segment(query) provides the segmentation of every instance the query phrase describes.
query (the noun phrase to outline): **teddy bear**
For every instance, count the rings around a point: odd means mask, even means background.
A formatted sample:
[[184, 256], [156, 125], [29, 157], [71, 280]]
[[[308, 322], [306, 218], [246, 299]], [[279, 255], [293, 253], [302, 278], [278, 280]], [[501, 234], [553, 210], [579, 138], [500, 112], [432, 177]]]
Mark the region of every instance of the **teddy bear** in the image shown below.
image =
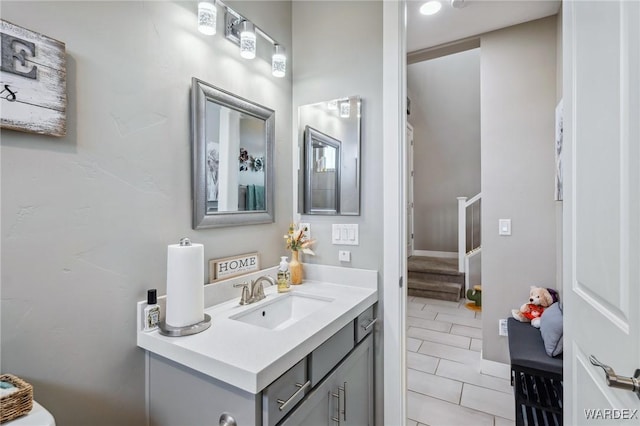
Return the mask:
[[512, 310], [512, 316], [517, 320], [521, 322], [531, 322], [531, 325], [536, 328], [540, 328], [540, 318], [545, 309], [557, 301], [557, 294], [555, 290], [532, 286], [529, 297], [529, 302], [522, 305], [519, 310], [515, 309]]

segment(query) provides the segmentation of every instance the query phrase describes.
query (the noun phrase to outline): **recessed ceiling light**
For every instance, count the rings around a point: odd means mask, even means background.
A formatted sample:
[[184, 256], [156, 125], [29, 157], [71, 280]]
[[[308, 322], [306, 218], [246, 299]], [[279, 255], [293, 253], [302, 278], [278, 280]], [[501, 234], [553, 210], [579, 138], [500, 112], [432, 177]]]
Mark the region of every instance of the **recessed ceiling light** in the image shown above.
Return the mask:
[[425, 3], [420, 7], [420, 13], [424, 14], [425, 15], [431, 15], [435, 14], [440, 10], [442, 6], [440, 2], [436, 0], [432, 0]]

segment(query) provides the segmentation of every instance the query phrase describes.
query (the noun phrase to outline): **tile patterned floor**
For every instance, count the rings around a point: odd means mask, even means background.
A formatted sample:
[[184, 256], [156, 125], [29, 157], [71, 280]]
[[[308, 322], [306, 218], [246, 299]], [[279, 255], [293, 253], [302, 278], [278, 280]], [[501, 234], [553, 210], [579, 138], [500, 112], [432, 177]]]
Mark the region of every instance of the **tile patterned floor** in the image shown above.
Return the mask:
[[465, 308], [466, 301], [452, 302], [409, 296], [407, 323], [407, 403], [407, 426], [514, 426], [514, 401], [508, 375], [494, 376], [480, 372], [480, 352], [482, 344], [481, 313], [476, 313]]

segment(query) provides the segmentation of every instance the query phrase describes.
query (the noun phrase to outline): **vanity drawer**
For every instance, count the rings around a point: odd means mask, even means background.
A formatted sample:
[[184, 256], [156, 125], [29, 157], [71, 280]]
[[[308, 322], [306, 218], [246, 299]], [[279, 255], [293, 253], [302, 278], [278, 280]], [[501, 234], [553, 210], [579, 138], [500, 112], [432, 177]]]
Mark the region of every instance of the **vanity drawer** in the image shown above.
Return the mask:
[[354, 346], [354, 341], [353, 322], [351, 322], [331, 337], [311, 353], [309, 357], [310, 363], [310, 379], [312, 387], [319, 383], [325, 375], [335, 367], [342, 358], [348, 354]]
[[263, 402], [263, 425], [273, 426], [279, 422], [304, 396], [311, 388], [311, 382], [307, 380], [307, 362], [305, 358], [294, 366], [264, 389], [262, 394]]
[[373, 305], [368, 308], [355, 319], [355, 338], [356, 344], [369, 334], [374, 330], [374, 325], [377, 320], [374, 314], [374, 307]]

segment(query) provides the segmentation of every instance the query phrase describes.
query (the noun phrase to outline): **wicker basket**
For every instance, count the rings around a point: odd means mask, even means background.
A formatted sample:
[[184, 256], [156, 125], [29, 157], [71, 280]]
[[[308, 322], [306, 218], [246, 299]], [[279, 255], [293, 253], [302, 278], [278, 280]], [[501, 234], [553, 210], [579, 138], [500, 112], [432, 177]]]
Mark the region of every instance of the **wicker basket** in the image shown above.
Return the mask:
[[18, 391], [6, 396], [0, 398], [0, 423], [4, 423], [29, 413], [33, 406], [33, 390], [32, 385], [15, 376], [8, 374], [0, 375], [0, 381], [10, 382], [19, 389]]

